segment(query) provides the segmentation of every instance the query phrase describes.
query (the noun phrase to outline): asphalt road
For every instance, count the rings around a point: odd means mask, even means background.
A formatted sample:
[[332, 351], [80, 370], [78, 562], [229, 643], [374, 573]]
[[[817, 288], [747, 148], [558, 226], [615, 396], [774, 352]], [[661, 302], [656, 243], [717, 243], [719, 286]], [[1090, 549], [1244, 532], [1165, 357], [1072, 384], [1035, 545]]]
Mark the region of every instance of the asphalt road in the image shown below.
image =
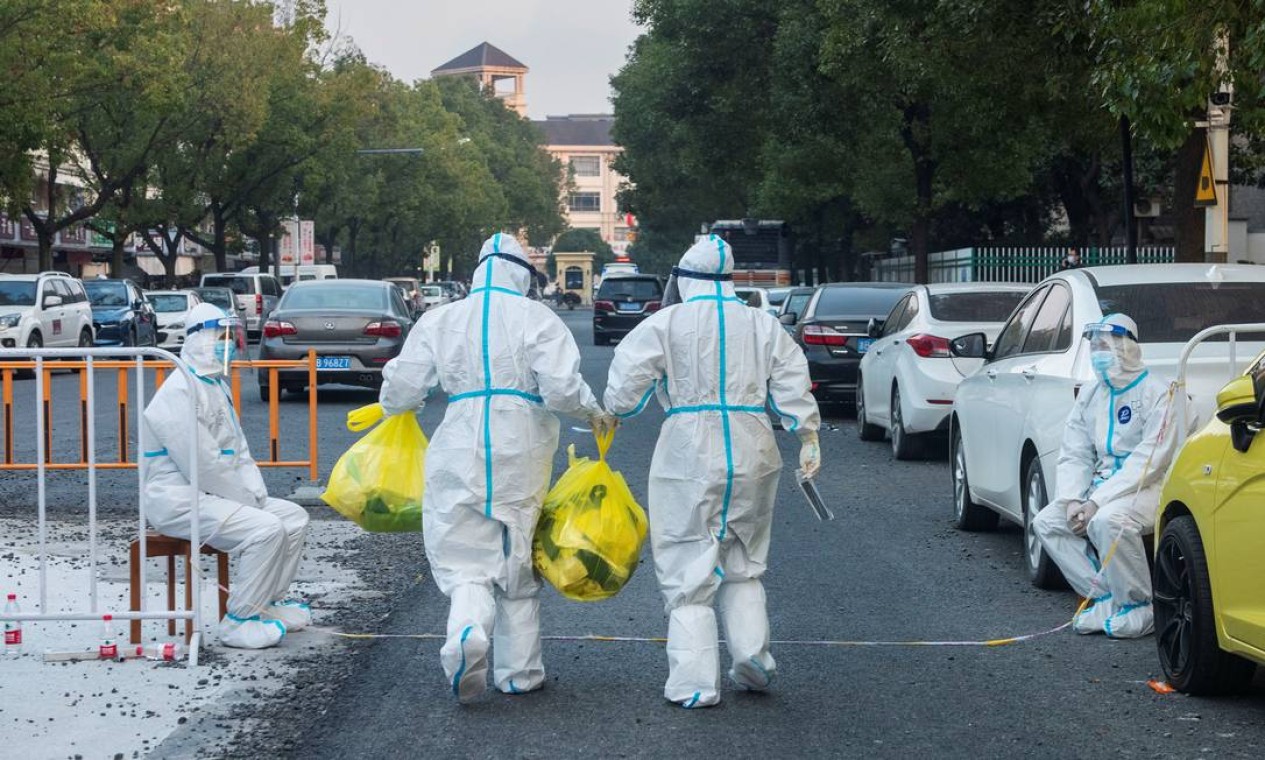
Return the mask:
[[[779, 667], [775, 689], [761, 696], [725, 689], [720, 707], [688, 712], [662, 700], [666, 659], [660, 644], [548, 641], [543, 645], [548, 682], [542, 692], [514, 697], [493, 692], [469, 707], [454, 703], [438, 664], [439, 641], [388, 639], [357, 643], [339, 664], [316, 665], [312, 677], [337, 679], [333, 698], [318, 711], [277, 710], [270, 728], [288, 737], [280, 747], [295, 757], [625, 757], [696, 756], [995, 757], [1265, 757], [1265, 681], [1244, 697], [1217, 700], [1157, 695], [1144, 682], [1159, 675], [1153, 639], [1116, 642], [1064, 632], [1030, 642], [995, 648], [829, 647], [804, 643], [822, 640], [916, 640], [989, 639], [1050, 629], [1068, 618], [1076, 605], [1072, 594], [1036, 591], [1024, 580], [1019, 531], [967, 535], [951, 528], [949, 473], [944, 461], [896, 463], [885, 446], [858, 442], [853, 422], [834, 410], [822, 440], [826, 466], [819, 482], [838, 518], [832, 523], [818, 523], [788, 478], [779, 493], [767, 592]], [[664, 636], [666, 622], [648, 554], [626, 590], [613, 600], [589, 605], [568, 602], [546, 588], [542, 613], [546, 635]], [[399, 587], [389, 617], [365, 624], [392, 635], [443, 632], [448, 602], [426, 579]], [[662, 415], [653, 410], [621, 428], [611, 458], [641, 499], [645, 493], [648, 463]], [[588, 312], [563, 313], [583, 349], [583, 372], [599, 394], [613, 349], [592, 346]], [[369, 562], [400, 564], [399, 551], [418, 551], [417, 543], [395, 543]], [[798, 445], [780, 433], [783, 457], [793, 462]], [[587, 439], [583, 433], [564, 433], [563, 443]]]
[[[1265, 676], [1247, 696], [1215, 700], [1156, 695], [1144, 682], [1160, 674], [1152, 640], [1115, 642], [1063, 632], [1026, 643], [994, 648], [830, 647], [807, 643], [825, 640], [920, 640], [989, 639], [1046, 630], [1068, 619], [1076, 603], [1071, 594], [1036, 591], [1025, 581], [1018, 529], [968, 535], [950, 527], [950, 478], [945, 461], [895, 462], [884, 445], [859, 443], [849, 410], [828, 409], [822, 440], [825, 467], [819, 483], [838, 520], [819, 524], [789, 478], [781, 484], [767, 585], [779, 675], [771, 693], [756, 696], [726, 688], [716, 709], [685, 711], [662, 700], [666, 658], [661, 644], [546, 641], [547, 687], [538, 693], [510, 698], [493, 691], [472, 706], [455, 704], [438, 664], [439, 641], [392, 639], [353, 642], [307, 662], [286, 699], [244, 710], [241, 731], [224, 756], [363, 757], [783, 756], [880, 757], [1264, 757]], [[443, 632], [447, 601], [428, 579], [419, 536], [366, 535], [348, 560], [382, 596], [356, 608], [336, 610], [332, 623], [346, 631], [409, 634]], [[549, 589], [544, 590], [544, 634], [663, 637], [667, 625], [648, 552], [627, 589], [611, 601], [587, 605], [566, 601]], [[663, 414], [653, 408], [621, 429], [610, 458], [644, 503], [648, 463]], [[322, 477], [355, 437], [341, 425], [346, 411], [375, 399], [371, 392], [327, 388], [320, 392], [320, 456]], [[68, 374], [54, 379], [55, 459], [78, 456], [78, 382]], [[583, 373], [600, 395], [613, 348], [592, 346], [589, 312], [562, 312], [583, 350]], [[6, 471], [0, 474], [0, 514], [34, 514], [34, 475]], [[101, 510], [135, 514], [135, 474], [102, 473], [99, 490]], [[85, 476], [76, 473], [51, 477], [47, 494], [53, 515], [85, 509]], [[17, 455], [33, 462], [34, 381], [17, 381]], [[243, 422], [258, 457], [267, 449], [267, 414], [248, 376], [243, 383]], [[308, 438], [305, 401], [289, 398], [281, 416], [282, 451], [302, 455]], [[103, 451], [117, 452], [116, 406], [98, 408]], [[305, 472], [269, 470], [270, 490], [283, 495], [307, 480]], [[565, 424], [555, 472], [563, 469], [566, 443], [591, 446], [591, 438]], [[436, 400], [422, 414], [423, 428], [433, 432], [445, 405]], [[779, 433], [784, 459], [795, 462], [797, 443]], [[113, 376], [99, 378], [102, 400], [116, 397]], [[338, 519], [328, 508], [313, 507], [317, 519]]]

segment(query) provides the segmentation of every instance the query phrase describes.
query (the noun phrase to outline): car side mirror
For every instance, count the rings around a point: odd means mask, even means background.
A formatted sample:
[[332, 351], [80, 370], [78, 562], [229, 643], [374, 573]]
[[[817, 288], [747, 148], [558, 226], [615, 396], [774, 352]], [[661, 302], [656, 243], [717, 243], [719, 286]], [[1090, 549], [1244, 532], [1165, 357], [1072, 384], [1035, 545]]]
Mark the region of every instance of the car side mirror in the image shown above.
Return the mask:
[[952, 340], [949, 347], [951, 355], [958, 358], [977, 359], [988, 359], [987, 336], [983, 333], [972, 333]]
[[882, 336], [882, 331], [884, 326], [885, 320], [880, 320], [876, 318], [871, 318], [868, 323], [867, 328], [867, 336], [876, 340]]
[[788, 312], [779, 316], [779, 322], [786, 326], [794, 326], [798, 320], [798, 315], [794, 312]]
[[63, 305], [64, 301], [62, 297], [57, 295], [49, 295], [44, 297], [42, 305], [45, 309], [57, 307]]
[[1257, 422], [1259, 405], [1256, 397], [1255, 386], [1252, 377], [1245, 375], [1236, 378], [1221, 389], [1216, 396], [1216, 415], [1223, 423], [1232, 424], [1239, 422]]

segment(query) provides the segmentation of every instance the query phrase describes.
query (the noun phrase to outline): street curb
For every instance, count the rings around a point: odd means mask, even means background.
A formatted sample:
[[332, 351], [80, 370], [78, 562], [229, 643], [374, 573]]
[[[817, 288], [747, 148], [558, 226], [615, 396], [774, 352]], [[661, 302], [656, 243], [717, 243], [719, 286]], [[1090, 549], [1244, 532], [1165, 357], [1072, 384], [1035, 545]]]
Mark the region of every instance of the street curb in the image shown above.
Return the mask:
[[320, 498], [324, 490], [324, 486], [314, 483], [312, 484], [297, 486], [293, 492], [285, 497], [285, 499], [305, 507], [320, 506], [326, 506], [325, 502]]

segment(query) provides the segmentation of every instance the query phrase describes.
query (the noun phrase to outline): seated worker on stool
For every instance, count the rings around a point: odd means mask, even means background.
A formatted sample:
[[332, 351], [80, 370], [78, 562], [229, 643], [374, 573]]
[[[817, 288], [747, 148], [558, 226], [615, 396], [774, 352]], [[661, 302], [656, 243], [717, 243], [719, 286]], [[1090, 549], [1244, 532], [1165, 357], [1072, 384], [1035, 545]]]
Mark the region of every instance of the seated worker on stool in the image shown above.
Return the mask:
[[[1085, 328], [1097, 382], [1082, 388], [1067, 422], [1059, 458], [1056, 499], [1035, 517], [1034, 531], [1073, 589], [1092, 603], [1073, 620], [1073, 629], [1080, 634], [1104, 633], [1113, 638], [1140, 638], [1153, 632], [1152, 587], [1143, 536], [1152, 533], [1163, 479], [1173, 458], [1184, 422], [1181, 404], [1169, 409], [1169, 390], [1165, 383], [1149, 375], [1142, 361], [1136, 323], [1125, 315], [1111, 314]], [[1093, 582], [1117, 535], [1120, 540], [1096, 587]]]
[[[207, 546], [236, 555], [238, 567], [232, 583], [226, 615], [219, 625], [220, 643], [230, 647], [257, 649], [274, 646], [290, 631], [300, 630], [312, 621], [308, 605], [284, 599], [301, 561], [309, 515], [300, 505], [269, 497], [259, 469], [250, 453], [224, 378], [235, 353], [235, 326], [239, 323], [212, 304], [196, 305], [187, 316], [187, 336], [180, 355], [196, 378], [191, 385], [181, 371], [172, 373], [147, 405], [143, 417], [146, 443], [144, 481], [148, 521], [163, 535], [190, 540], [193, 502], [189, 476], [195, 445], [198, 452], [200, 538]], [[189, 394], [196, 395], [199, 419], [189, 418]]]

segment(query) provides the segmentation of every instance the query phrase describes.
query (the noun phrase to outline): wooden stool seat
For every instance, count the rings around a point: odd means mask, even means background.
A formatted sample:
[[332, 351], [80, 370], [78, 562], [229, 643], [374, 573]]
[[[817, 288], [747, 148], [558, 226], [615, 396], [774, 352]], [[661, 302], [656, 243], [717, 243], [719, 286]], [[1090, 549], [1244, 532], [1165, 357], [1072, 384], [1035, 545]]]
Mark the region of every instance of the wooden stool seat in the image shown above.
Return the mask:
[[[193, 574], [190, 542], [149, 531], [145, 538], [147, 558], [165, 557], [167, 561], [167, 609], [175, 609], [176, 585], [176, 556], [185, 557], [185, 608], [191, 610], [193, 594], [192, 589]], [[229, 583], [229, 558], [227, 554], [204, 544], [201, 548], [201, 555], [216, 555], [219, 611], [220, 619], [226, 615]], [[140, 540], [133, 540], [130, 546], [130, 578], [131, 606], [133, 610], [140, 610], [142, 589], [140, 579]], [[141, 619], [131, 620], [130, 639], [132, 644], [141, 643]], [[193, 637], [193, 620], [185, 620], [186, 643]], [[176, 620], [172, 619], [168, 621], [168, 634], [174, 636], [176, 632]]]

